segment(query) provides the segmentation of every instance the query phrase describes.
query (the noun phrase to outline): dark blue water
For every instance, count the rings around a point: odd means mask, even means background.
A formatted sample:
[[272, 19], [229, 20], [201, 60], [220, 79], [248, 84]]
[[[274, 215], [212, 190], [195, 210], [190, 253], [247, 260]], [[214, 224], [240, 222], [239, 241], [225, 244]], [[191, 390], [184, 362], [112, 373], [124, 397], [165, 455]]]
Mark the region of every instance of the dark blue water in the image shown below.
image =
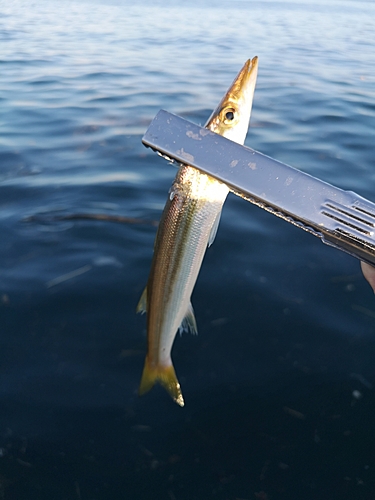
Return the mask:
[[200, 335], [177, 337], [172, 355], [187, 405], [181, 410], [159, 386], [142, 399], [136, 395], [146, 348], [145, 319], [135, 315], [135, 307], [147, 279], [156, 227], [176, 170], [141, 144], [141, 136], [160, 107], [203, 124], [247, 58], [259, 55], [259, 75], [247, 145], [346, 189], [352, 189], [375, 202], [375, 3], [354, 1], [285, 2], [151, 2], [134, 5], [126, 2], [0, 1], [0, 500], [105, 500], [138, 499], [196, 500], [370, 500], [375, 498], [375, 299], [355, 259], [322, 244], [320, 240], [231, 195], [226, 203], [216, 241], [207, 254], [192, 298]]

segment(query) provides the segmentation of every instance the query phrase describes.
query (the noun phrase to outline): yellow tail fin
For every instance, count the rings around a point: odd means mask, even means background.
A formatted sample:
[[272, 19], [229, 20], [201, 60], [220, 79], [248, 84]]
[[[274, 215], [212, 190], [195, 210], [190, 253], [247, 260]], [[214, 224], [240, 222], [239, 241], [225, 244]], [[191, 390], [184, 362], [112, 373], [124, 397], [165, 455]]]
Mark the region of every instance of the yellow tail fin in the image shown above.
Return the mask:
[[177, 379], [173, 365], [165, 367], [154, 367], [149, 361], [147, 355], [146, 358], [139, 389], [139, 394], [142, 395], [150, 390], [156, 382], [159, 382], [167, 391], [175, 402], [182, 407], [184, 406], [184, 402], [179, 383]]

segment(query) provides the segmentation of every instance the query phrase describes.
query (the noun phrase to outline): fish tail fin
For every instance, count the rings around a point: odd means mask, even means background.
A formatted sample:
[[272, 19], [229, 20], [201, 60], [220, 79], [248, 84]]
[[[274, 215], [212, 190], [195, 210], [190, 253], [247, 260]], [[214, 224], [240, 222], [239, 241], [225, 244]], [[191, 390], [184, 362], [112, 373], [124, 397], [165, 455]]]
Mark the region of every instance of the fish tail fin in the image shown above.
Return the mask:
[[153, 366], [149, 361], [147, 355], [146, 358], [141, 380], [139, 390], [139, 394], [142, 395], [149, 391], [154, 386], [156, 382], [159, 382], [166, 390], [175, 402], [182, 407], [184, 406], [184, 402], [179, 383], [177, 379], [173, 365], [165, 366]]

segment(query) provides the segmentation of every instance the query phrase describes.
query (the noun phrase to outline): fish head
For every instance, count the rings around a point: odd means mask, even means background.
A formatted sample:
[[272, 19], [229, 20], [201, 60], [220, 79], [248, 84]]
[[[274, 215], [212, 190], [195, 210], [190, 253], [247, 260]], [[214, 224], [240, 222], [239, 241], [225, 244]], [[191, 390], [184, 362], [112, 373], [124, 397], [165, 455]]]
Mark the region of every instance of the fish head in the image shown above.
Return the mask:
[[212, 131], [221, 135], [237, 143], [243, 144], [248, 130], [256, 81], [258, 68], [258, 58], [254, 57], [246, 62], [231, 85], [221, 101], [210, 117], [205, 126]]

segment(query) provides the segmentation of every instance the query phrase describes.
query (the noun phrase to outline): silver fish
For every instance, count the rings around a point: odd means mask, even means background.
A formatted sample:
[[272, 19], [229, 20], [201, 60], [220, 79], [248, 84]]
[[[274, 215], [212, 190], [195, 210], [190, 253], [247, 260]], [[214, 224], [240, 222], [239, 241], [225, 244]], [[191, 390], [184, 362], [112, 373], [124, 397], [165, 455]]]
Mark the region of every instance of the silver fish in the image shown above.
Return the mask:
[[[220, 218], [222, 207], [229, 191], [226, 185], [190, 166], [183, 165], [179, 170], [171, 188], [162, 216], [155, 241], [154, 252], [149, 279], [137, 308], [137, 312], [147, 312], [147, 327], [148, 349], [139, 390], [140, 395], [149, 391], [157, 381], [166, 389], [176, 403], [183, 407], [184, 401], [171, 359], [171, 349], [178, 329], [187, 329], [196, 334], [197, 329], [190, 298], [199, 272], [206, 249], [214, 241]], [[258, 67], [258, 57], [247, 61], [205, 125], [210, 130], [243, 145], [247, 133], [251, 112]]]

